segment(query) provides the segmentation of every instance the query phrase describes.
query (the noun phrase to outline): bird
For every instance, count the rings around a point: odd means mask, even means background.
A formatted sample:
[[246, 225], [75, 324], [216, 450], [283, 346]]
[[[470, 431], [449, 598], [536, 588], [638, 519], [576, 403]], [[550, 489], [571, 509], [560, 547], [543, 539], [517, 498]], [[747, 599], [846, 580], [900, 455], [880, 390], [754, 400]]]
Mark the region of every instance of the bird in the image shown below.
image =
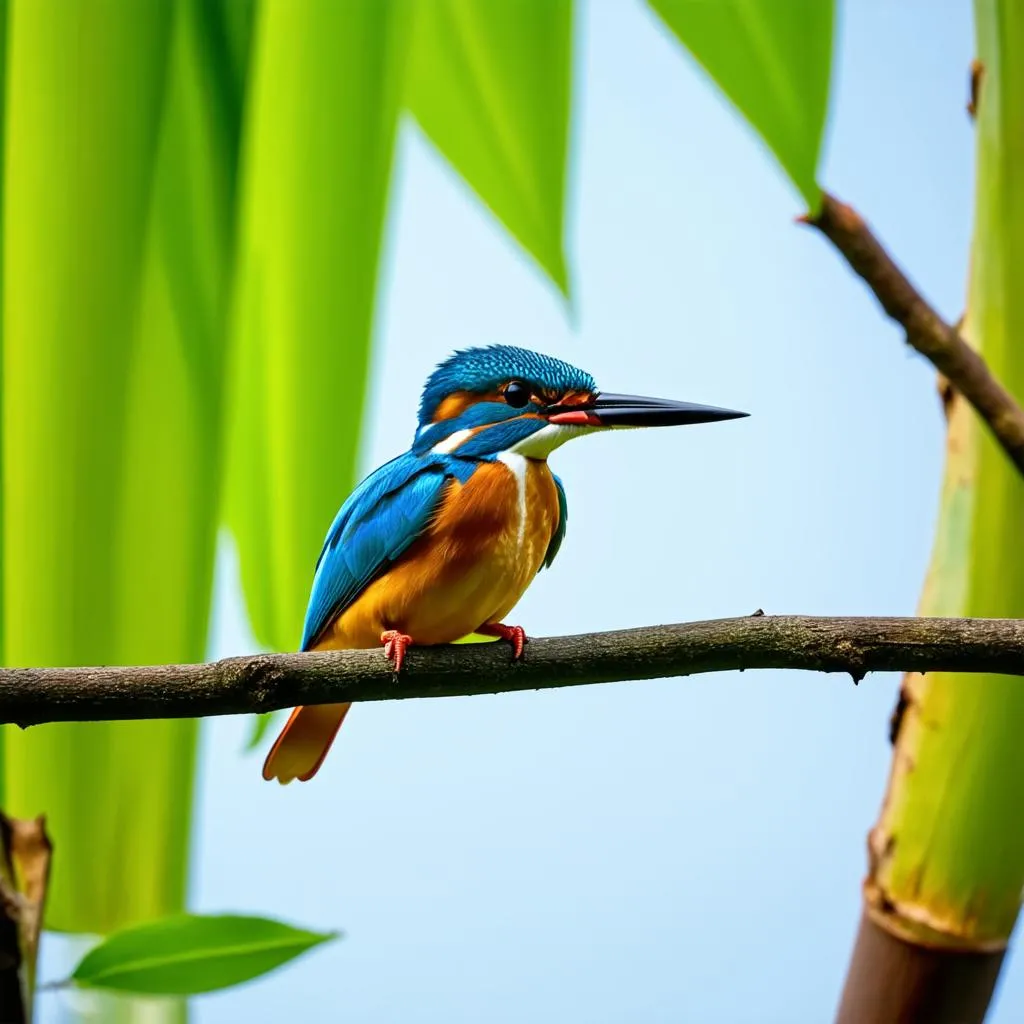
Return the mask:
[[[371, 473], [351, 493], [329, 527], [315, 570], [304, 623], [302, 651], [382, 647], [395, 672], [400, 672], [409, 646], [449, 644], [474, 633], [509, 641], [514, 659], [522, 658], [526, 639], [524, 628], [504, 622], [541, 569], [552, 565], [566, 535], [567, 505], [564, 487], [548, 466], [548, 456], [569, 439], [607, 430], [705, 423], [747, 416], [744, 412], [684, 402], [601, 392], [590, 374], [555, 357], [504, 344], [458, 350], [435, 368], [422, 391], [416, 431], [409, 449]], [[262, 777], [283, 783], [311, 780], [321, 766], [350, 707], [350, 703], [296, 707], [266, 757]]]

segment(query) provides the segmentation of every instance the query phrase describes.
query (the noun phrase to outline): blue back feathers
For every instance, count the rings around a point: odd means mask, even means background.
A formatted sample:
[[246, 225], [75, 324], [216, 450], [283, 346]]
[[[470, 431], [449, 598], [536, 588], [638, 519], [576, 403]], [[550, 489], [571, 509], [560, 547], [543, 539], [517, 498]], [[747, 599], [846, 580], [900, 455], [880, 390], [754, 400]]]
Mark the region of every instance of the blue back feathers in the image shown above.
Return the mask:
[[596, 384], [591, 375], [573, 365], [546, 355], [517, 347], [502, 345], [459, 350], [439, 365], [430, 377], [424, 389], [419, 411], [419, 422], [421, 426], [430, 422], [438, 406], [446, 396], [459, 391], [486, 393], [494, 390], [502, 383], [511, 379], [520, 379], [544, 389], [557, 391], [578, 390], [597, 391]]

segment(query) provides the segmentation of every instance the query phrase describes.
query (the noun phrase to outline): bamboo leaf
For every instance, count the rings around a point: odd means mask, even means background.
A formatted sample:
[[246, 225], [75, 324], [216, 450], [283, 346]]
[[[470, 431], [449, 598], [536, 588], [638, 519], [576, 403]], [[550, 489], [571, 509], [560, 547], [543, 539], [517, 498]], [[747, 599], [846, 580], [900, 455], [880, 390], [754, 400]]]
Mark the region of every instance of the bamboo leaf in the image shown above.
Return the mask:
[[816, 174], [828, 104], [834, 12], [833, 0], [647, 0], [651, 6], [765, 142], [812, 210], [816, 210], [821, 199]]
[[346, 3], [266, 4], [259, 11], [244, 166], [244, 190], [234, 324], [235, 356], [226, 515], [238, 545], [243, 585], [254, 633], [262, 645], [280, 650], [297, 646], [311, 575], [328, 524], [352, 485], [367, 373], [377, 272], [404, 63], [407, 5], [376, 0], [352, 0]]
[[487, 206], [540, 265], [564, 294], [568, 294], [569, 286], [563, 243], [565, 183], [572, 69], [572, 0], [436, 0], [416, 6], [415, 35], [411, 51], [407, 103], [426, 133]]
[[[1024, 824], [1018, 810], [1024, 780], [1024, 753], [1018, 725], [1024, 717], [1024, 693], [1015, 679], [997, 676], [966, 679], [942, 673], [908, 677], [903, 685], [909, 704], [903, 717], [889, 790], [872, 839], [872, 874], [867, 891], [877, 893], [903, 932], [928, 942], [982, 949], [1007, 941], [1017, 916], [1024, 879]], [[979, 58], [985, 68], [978, 111], [975, 222], [964, 336], [981, 350], [991, 369], [1013, 394], [1024, 396], [1024, 295], [1018, 286], [1020, 255], [1024, 250], [1024, 183], [1019, 170], [1024, 151], [1019, 125], [1024, 121], [1024, 72], [1014, 51], [1024, 34], [1024, 9], [1014, 0], [976, 0], [975, 11]], [[1024, 513], [1024, 483], [963, 401], [954, 400], [939, 530], [921, 609], [924, 614], [1024, 616], [1024, 563], [1016, 556]]]
[[84, 956], [71, 977], [78, 986], [103, 988], [138, 994], [183, 996], [209, 992], [233, 986], [268, 973], [314, 947], [336, 937], [336, 933], [314, 933], [260, 917], [179, 915], [126, 929], [113, 934]]

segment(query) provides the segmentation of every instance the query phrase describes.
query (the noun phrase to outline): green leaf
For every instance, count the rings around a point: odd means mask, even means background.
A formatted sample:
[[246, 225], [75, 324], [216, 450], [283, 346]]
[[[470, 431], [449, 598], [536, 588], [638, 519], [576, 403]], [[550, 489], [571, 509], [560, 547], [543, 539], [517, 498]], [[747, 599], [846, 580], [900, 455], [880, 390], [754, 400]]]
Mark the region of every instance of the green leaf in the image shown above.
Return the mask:
[[813, 211], [820, 203], [820, 188], [815, 180], [828, 104], [834, 13], [834, 0], [651, 0], [647, 1], [766, 143]]
[[233, 336], [236, 351], [225, 514], [238, 546], [243, 587], [254, 632], [261, 645], [277, 650], [297, 647], [312, 573], [327, 528], [354, 481], [370, 346], [378, 264], [406, 52], [407, 4], [349, 0], [344, 3], [273, 3], [260, 6], [248, 116]]
[[565, 187], [572, 70], [572, 0], [434, 0], [416, 5], [416, 27], [410, 62], [407, 102], [422, 128], [488, 207], [541, 266], [565, 295], [570, 291], [563, 244]]
[[85, 955], [72, 974], [72, 981], [81, 987], [102, 988], [138, 994], [186, 996], [223, 989], [262, 976], [321, 943], [337, 937], [337, 933], [315, 933], [259, 917], [227, 915], [221, 916], [179, 915], [125, 929], [110, 936]]

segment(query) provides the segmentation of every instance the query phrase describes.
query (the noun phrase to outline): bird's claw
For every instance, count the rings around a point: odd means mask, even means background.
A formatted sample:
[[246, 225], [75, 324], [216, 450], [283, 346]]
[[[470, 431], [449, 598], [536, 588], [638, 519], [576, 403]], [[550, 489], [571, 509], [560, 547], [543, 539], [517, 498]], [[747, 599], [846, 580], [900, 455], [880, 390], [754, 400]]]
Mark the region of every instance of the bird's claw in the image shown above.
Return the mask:
[[400, 672], [407, 648], [412, 644], [412, 637], [395, 629], [384, 631], [379, 639], [384, 646], [384, 654], [392, 663], [395, 674]]
[[479, 629], [480, 634], [496, 636], [511, 643], [513, 650], [513, 660], [518, 660], [522, 657], [525, 644], [528, 638], [523, 627], [518, 625], [510, 626], [500, 623], [489, 623]]

